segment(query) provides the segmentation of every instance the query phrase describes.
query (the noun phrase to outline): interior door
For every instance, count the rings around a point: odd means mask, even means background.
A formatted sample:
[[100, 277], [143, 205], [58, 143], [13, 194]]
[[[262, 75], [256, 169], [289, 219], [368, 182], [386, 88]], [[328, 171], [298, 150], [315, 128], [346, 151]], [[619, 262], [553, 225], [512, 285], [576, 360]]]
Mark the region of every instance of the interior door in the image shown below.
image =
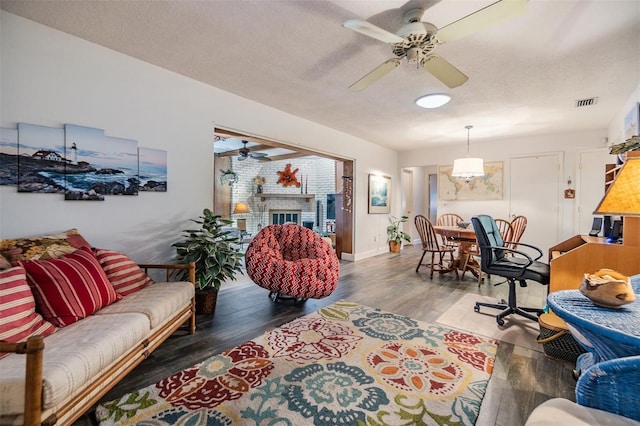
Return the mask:
[[402, 214], [410, 218], [402, 225], [402, 230], [412, 236], [412, 241], [414, 233], [413, 203], [414, 198], [413, 191], [413, 170], [402, 170]]
[[560, 241], [562, 233], [562, 215], [560, 198], [562, 178], [562, 153], [549, 153], [539, 155], [511, 158], [510, 163], [510, 195], [509, 206], [511, 218], [517, 215], [523, 215], [527, 217], [527, 226], [520, 241], [536, 246], [544, 252], [542, 260], [547, 261], [548, 255], [548, 248]]

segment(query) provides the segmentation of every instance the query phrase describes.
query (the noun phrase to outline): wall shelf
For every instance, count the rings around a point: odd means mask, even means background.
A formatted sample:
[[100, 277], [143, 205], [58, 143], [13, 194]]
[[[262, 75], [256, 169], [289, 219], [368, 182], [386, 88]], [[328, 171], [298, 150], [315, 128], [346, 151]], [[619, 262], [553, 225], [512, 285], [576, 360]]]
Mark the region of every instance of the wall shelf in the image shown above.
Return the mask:
[[276, 194], [258, 193], [260, 194], [255, 194], [257, 198], [258, 196], [263, 201], [268, 198], [294, 198], [303, 199], [308, 202], [316, 197], [315, 196], [314, 194], [285, 194], [287, 193], [280, 194]]

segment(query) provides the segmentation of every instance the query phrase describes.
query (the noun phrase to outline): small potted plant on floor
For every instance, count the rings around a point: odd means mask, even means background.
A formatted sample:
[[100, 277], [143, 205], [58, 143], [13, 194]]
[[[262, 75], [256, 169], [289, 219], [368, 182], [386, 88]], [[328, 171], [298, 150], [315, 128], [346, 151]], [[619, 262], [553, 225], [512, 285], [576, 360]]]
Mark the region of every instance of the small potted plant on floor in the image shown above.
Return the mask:
[[244, 254], [239, 251], [241, 241], [222, 228], [230, 225], [232, 221], [223, 219], [219, 215], [215, 215], [208, 209], [204, 209], [203, 214], [199, 219], [190, 219], [194, 222], [201, 225], [200, 229], [189, 229], [182, 231], [184, 239], [171, 245], [176, 248], [178, 262], [185, 264], [191, 262], [195, 262], [196, 286], [196, 313], [214, 315], [218, 291], [223, 281], [228, 279], [235, 280], [236, 273], [243, 273], [241, 267]]
[[409, 234], [406, 233], [401, 230], [401, 224], [407, 221], [408, 217], [403, 215], [399, 218], [395, 217], [390, 217], [389, 220], [390, 224], [387, 228], [387, 232], [389, 247], [390, 251], [396, 253], [400, 252], [401, 245], [403, 240], [407, 242], [411, 242], [411, 238]]

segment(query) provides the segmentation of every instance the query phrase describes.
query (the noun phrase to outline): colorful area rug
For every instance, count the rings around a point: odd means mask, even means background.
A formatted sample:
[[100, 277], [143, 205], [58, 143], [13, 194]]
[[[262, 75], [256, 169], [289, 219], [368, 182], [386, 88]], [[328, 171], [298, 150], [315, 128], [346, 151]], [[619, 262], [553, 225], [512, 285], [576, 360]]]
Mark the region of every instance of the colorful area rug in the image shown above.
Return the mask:
[[493, 367], [497, 344], [494, 340], [450, 329], [341, 300], [306, 317], [300, 318], [152, 385], [97, 406], [96, 416], [101, 426], [134, 424], [155, 425], [340, 425], [398, 425], [421, 424], [471, 425], [475, 424]]

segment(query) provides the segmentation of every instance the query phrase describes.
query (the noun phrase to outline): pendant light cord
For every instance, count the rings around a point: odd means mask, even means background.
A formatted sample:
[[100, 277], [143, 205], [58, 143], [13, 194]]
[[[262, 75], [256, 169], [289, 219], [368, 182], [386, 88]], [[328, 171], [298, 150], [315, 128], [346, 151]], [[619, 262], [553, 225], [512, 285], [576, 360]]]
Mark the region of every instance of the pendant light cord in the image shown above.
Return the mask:
[[467, 157], [469, 157], [470, 153], [470, 129], [474, 127], [472, 125], [468, 125], [464, 127], [466, 128], [468, 133], [467, 142]]

